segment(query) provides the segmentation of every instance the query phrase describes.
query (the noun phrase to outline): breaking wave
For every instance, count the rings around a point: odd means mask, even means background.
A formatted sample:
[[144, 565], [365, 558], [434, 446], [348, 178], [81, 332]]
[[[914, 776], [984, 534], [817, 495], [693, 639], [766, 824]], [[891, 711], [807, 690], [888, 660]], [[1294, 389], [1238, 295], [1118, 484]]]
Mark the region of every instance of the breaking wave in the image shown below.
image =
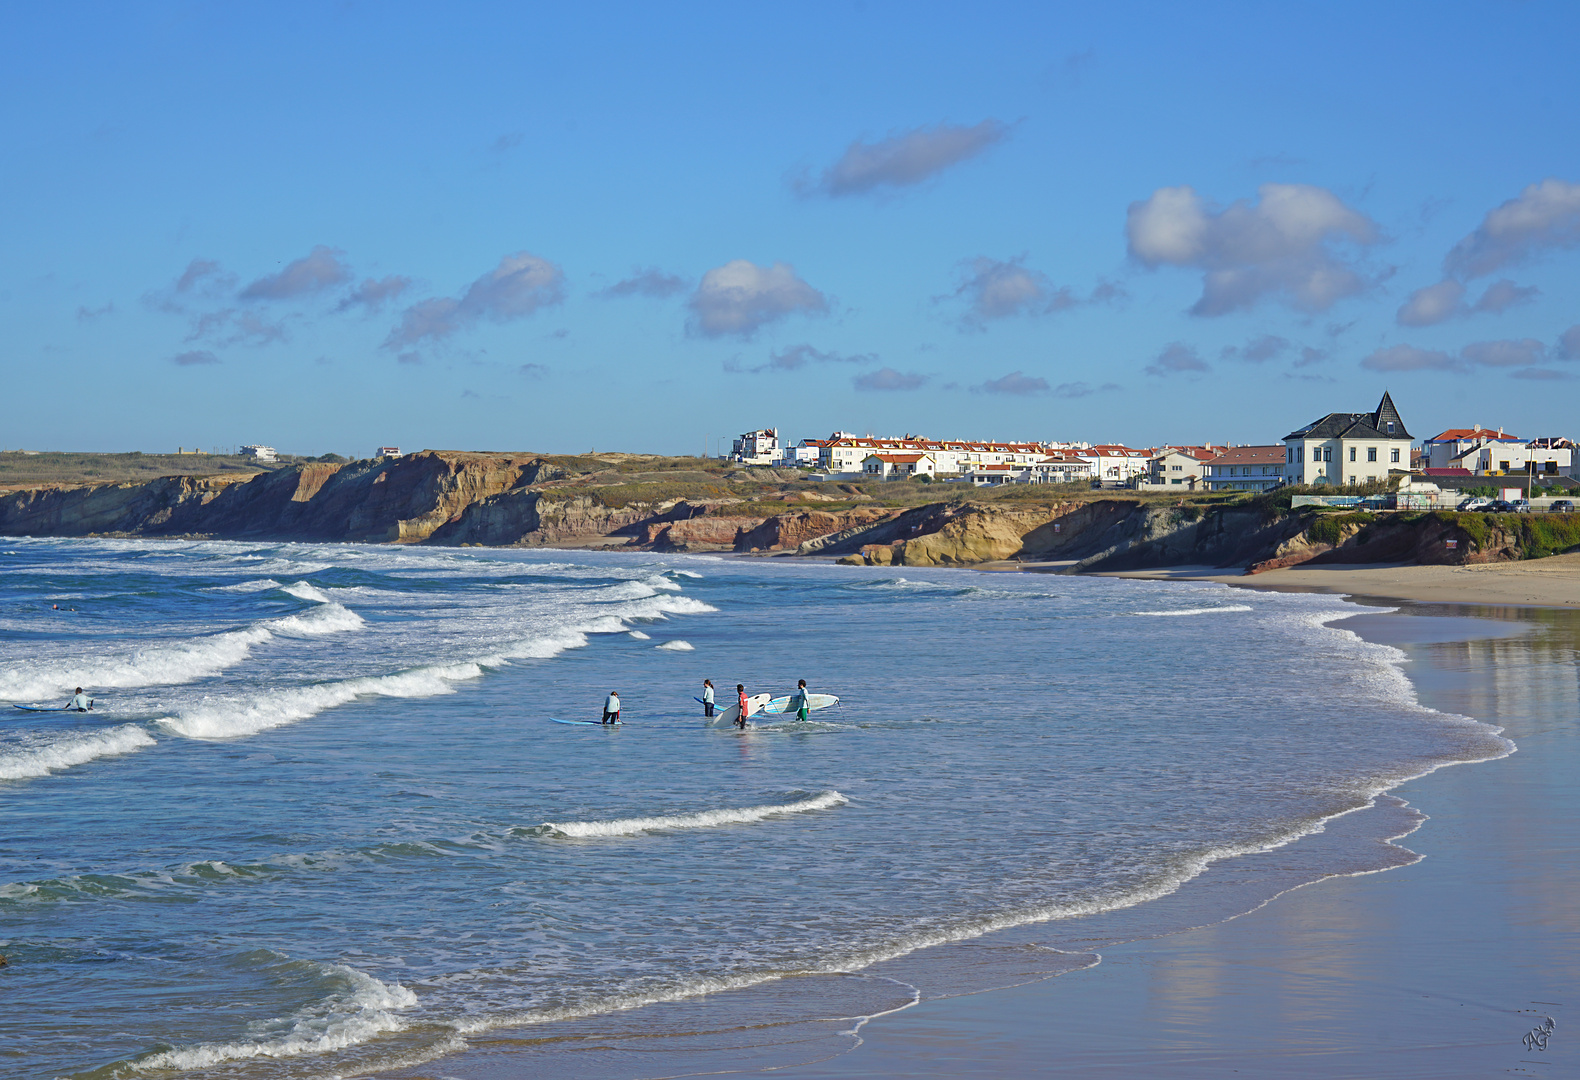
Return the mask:
[[104, 757], [124, 754], [157, 744], [145, 729], [137, 725], [124, 725], [109, 730], [86, 735], [75, 735], [42, 745], [0, 754], [0, 781], [39, 777]]
[[829, 809], [848, 803], [848, 799], [838, 792], [830, 790], [809, 798], [790, 803], [740, 808], [727, 808], [680, 815], [645, 817], [584, 822], [545, 823], [528, 832], [537, 835], [568, 838], [583, 838], [628, 836], [644, 832], [718, 827], [727, 825], [755, 823], [773, 816]]
[[673, 639], [655, 646], [655, 649], [665, 651], [694, 651], [694, 646], [690, 643], [681, 639]]
[[1255, 609], [1248, 605], [1226, 605], [1220, 606], [1167, 610], [1145, 611], [1137, 611], [1129, 613], [1134, 616], [1159, 617], [1186, 616], [1225, 613], [1251, 612]]

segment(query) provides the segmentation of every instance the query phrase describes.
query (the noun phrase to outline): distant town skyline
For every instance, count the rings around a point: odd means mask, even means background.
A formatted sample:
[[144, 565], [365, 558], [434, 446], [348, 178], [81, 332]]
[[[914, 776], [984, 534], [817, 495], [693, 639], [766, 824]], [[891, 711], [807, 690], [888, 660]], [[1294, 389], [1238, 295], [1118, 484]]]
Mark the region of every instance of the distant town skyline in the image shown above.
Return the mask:
[[1005, 440], [1268, 444], [1326, 412], [1367, 407], [1388, 390], [1417, 434], [1480, 423], [1534, 436], [1572, 436], [1580, 378], [1580, 152], [1572, 136], [1580, 10], [1563, 3], [1005, 6], [988, 10], [870, 2], [755, 10], [717, 4], [596, 8], [160, 4], [92, 10], [10, 6], [0, 74], [7, 139], [0, 153], [7, 258], [0, 270], [5, 446], [106, 451], [263, 443], [291, 454], [367, 454], [375, 447], [713, 453], [743, 431], [776, 426], [789, 441], [847, 431]]

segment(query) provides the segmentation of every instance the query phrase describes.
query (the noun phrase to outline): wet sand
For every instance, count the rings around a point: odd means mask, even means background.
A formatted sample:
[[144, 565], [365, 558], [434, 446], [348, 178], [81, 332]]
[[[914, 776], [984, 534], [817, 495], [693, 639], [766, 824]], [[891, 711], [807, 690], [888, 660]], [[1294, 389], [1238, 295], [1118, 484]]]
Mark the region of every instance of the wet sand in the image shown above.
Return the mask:
[[1580, 553], [1526, 561], [1450, 566], [1332, 564], [1316, 566], [1300, 566], [1250, 575], [1208, 567], [1177, 567], [1103, 575], [1154, 579], [1215, 581], [1240, 587], [1341, 593], [1436, 603], [1557, 607], [1580, 609]]
[[[1551, 610], [1411, 604], [1396, 614], [1357, 616], [1349, 628], [1407, 650], [1407, 669], [1425, 705], [1503, 725], [1519, 751], [1499, 760], [1437, 770], [1393, 791], [1430, 819], [1399, 843], [1426, 857], [1411, 866], [1311, 883], [1227, 923], [1103, 949], [1099, 965], [1028, 986], [929, 1002], [867, 1024], [864, 1046], [823, 1064], [782, 1070], [800, 1080], [840, 1077], [1062, 1076], [1203, 1078], [1229, 1076], [1466, 1080], [1505, 1075], [1580, 1075], [1580, 808], [1575, 781], [1580, 774], [1580, 618]], [[1507, 633], [1458, 641], [1483, 629], [1460, 615], [1504, 620]], [[1545, 1026], [1554, 1020], [1544, 1051], [1525, 1036]]]

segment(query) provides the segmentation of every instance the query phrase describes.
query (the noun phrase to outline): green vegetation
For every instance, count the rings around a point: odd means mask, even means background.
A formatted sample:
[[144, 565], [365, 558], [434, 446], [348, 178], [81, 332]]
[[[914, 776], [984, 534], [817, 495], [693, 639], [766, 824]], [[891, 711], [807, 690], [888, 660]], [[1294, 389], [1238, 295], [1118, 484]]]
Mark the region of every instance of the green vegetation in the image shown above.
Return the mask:
[[1341, 542], [1345, 528], [1358, 527], [1363, 529], [1377, 521], [1376, 515], [1368, 512], [1354, 512], [1334, 513], [1330, 512], [1315, 515], [1307, 530], [1307, 535], [1312, 541], [1336, 546]]
[[137, 452], [114, 454], [0, 451], [0, 487], [23, 487], [144, 482], [166, 476], [187, 475], [252, 474], [280, 466], [261, 465], [256, 461], [229, 455], [192, 454], [145, 454]]
[[1580, 515], [1568, 514], [1549, 515], [1522, 514], [1518, 515], [1505, 515], [1507, 525], [1512, 525], [1519, 538], [1522, 558], [1528, 559], [1540, 558], [1580, 548]]

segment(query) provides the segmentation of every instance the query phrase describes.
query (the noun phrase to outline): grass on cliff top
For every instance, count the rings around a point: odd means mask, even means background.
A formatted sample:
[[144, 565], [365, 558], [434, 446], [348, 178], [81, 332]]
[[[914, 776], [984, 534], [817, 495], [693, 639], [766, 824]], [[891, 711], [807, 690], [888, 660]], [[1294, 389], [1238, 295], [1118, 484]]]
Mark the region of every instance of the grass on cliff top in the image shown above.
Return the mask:
[[269, 466], [231, 455], [176, 455], [131, 453], [111, 454], [56, 452], [28, 453], [9, 451], [0, 453], [0, 487], [22, 487], [141, 482], [172, 475], [250, 475], [270, 470]]

